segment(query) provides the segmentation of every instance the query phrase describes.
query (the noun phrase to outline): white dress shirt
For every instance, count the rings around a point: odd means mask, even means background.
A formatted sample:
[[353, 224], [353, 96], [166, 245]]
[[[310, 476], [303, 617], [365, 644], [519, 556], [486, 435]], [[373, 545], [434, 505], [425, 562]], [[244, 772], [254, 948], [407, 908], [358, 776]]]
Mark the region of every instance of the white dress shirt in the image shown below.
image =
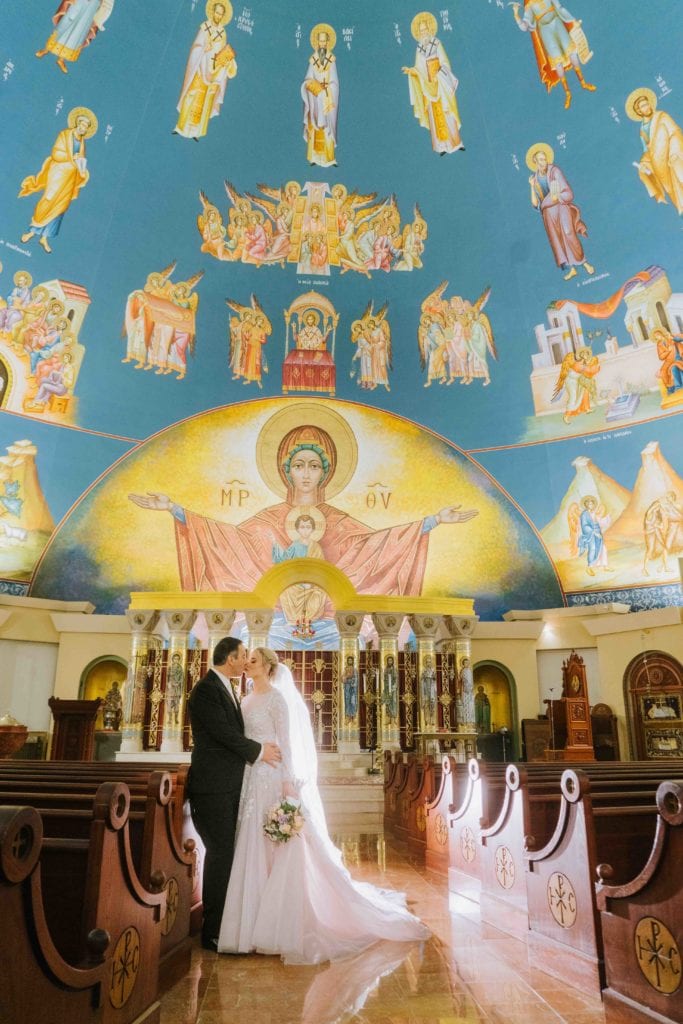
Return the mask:
[[[220, 679], [228, 693], [236, 708], [239, 708], [239, 703], [230, 678], [226, 676], [214, 665], [212, 667], [214, 672]], [[254, 763], [261, 760], [263, 755], [263, 748], [262, 744], [259, 753]]]

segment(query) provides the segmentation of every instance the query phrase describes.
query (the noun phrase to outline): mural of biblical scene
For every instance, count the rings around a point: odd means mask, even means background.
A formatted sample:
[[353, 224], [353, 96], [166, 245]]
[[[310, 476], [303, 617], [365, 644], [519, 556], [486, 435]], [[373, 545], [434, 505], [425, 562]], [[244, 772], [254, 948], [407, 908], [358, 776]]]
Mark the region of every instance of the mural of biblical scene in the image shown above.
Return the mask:
[[154, 370], [156, 375], [175, 375], [177, 381], [186, 377], [188, 353], [194, 357], [196, 342], [196, 313], [200, 299], [194, 289], [203, 276], [203, 270], [184, 281], [172, 282], [171, 277], [177, 265], [175, 261], [162, 271], [150, 273], [144, 286], [129, 294], [126, 303], [122, 335], [126, 340], [126, 352], [122, 363], [133, 363], [133, 369]]
[[78, 61], [82, 52], [93, 40], [100, 31], [104, 31], [105, 24], [113, 12], [116, 0], [62, 0], [51, 20], [55, 27], [42, 49], [36, 51], [35, 57], [42, 58], [49, 54], [56, 58], [57, 67], [64, 73], [68, 73], [67, 62], [74, 63]]
[[[334, 396], [336, 388], [336, 368], [334, 360], [336, 335], [339, 315], [330, 301], [324, 295], [311, 291], [298, 297], [283, 313], [286, 327], [285, 346], [285, 356], [282, 368], [282, 389], [285, 394], [295, 391], [304, 392], [321, 392]], [[294, 347], [290, 350], [290, 336]]]
[[446, 51], [437, 36], [437, 20], [431, 12], [423, 11], [414, 16], [411, 25], [411, 33], [417, 44], [414, 66], [401, 68], [408, 77], [409, 98], [415, 116], [421, 127], [430, 131], [432, 150], [442, 155], [465, 149], [460, 134], [461, 123], [456, 96], [459, 81], [452, 71]]
[[456, 381], [467, 386], [476, 380], [482, 380], [483, 387], [491, 383], [488, 358], [498, 359], [493, 333], [488, 316], [483, 312], [492, 291], [488, 286], [474, 303], [459, 296], [443, 297], [449, 282], [444, 280], [421, 304], [421, 313], [418, 331], [418, 345], [421, 368], [428, 375], [423, 387], [430, 387], [433, 382], [450, 386]]
[[249, 307], [231, 299], [227, 299], [226, 304], [238, 315], [229, 318], [229, 362], [233, 381], [242, 379], [244, 386], [255, 382], [261, 390], [263, 374], [268, 372], [268, 368], [264, 348], [272, 332], [272, 325], [256, 296], [252, 294]]
[[657, 442], [647, 443], [641, 454], [642, 464], [631, 491], [620, 485], [584, 455], [573, 460], [575, 475], [559, 506], [557, 513], [541, 532], [566, 590], [611, 589], [619, 585], [650, 582], [670, 583], [679, 580], [678, 558], [683, 552], [683, 480], [670, 465]]
[[533, 51], [541, 80], [548, 92], [558, 84], [562, 85], [565, 97], [565, 108], [570, 108], [572, 95], [567, 78], [567, 71], [574, 71], [583, 90], [596, 91], [596, 86], [586, 81], [581, 68], [593, 57], [580, 19], [576, 19], [558, 0], [525, 0], [511, 4], [517, 27], [531, 36]]
[[0, 457], [0, 578], [13, 581], [28, 581], [36, 564], [54, 528], [54, 523], [40, 484], [36, 463], [37, 448], [28, 440], [20, 440], [6, 448], [6, 454]]
[[[96, 484], [63, 522], [33, 581], [32, 593], [69, 594], [73, 601], [86, 591], [102, 611], [126, 607], [130, 590], [251, 591], [267, 571], [286, 558], [323, 558], [344, 573], [359, 593], [408, 595], [475, 596], [478, 614], [493, 614], [493, 607], [544, 607], [561, 599], [554, 571], [535, 532], [488, 476], [448, 443], [413, 424], [376, 409], [344, 403], [273, 399], [244, 403], [188, 419], [135, 448]], [[321, 608], [318, 594], [299, 591], [277, 609], [276, 624], [287, 632], [304, 608], [319, 638], [333, 619], [328, 597]]]
[[301, 87], [301, 95], [303, 102], [303, 137], [306, 144], [306, 157], [310, 164], [324, 167], [337, 166], [336, 152], [339, 99], [339, 82], [335, 55], [336, 31], [328, 24], [320, 23], [313, 28], [310, 34], [312, 52], [305, 77]]
[[658, 102], [655, 94], [650, 88], [640, 87], [629, 94], [625, 105], [626, 113], [631, 120], [640, 122], [640, 137], [642, 148], [640, 160], [633, 163], [649, 196], [662, 204], [672, 203], [679, 215], [683, 213], [683, 130], [667, 112], [657, 109]]
[[384, 387], [386, 391], [390, 391], [388, 373], [393, 369], [391, 335], [391, 329], [387, 318], [388, 302], [375, 312], [372, 300], [367, 306], [360, 319], [353, 321], [351, 328], [351, 341], [356, 348], [352, 361], [351, 377], [356, 379], [358, 386], [365, 390], [374, 390], [379, 386]]
[[178, 118], [173, 133], [196, 141], [207, 134], [210, 119], [219, 116], [224, 100], [228, 81], [237, 75], [237, 65], [233, 49], [227, 42], [225, 27], [232, 19], [233, 9], [229, 0], [208, 0], [205, 10], [206, 20], [202, 22], [190, 50], [177, 106]]
[[574, 193], [562, 171], [554, 162], [554, 151], [547, 143], [539, 142], [530, 147], [526, 156], [527, 167], [532, 171], [529, 181], [531, 190], [530, 199], [532, 206], [539, 212], [556, 265], [562, 270], [565, 281], [577, 276], [577, 266], [581, 266], [590, 277], [595, 273], [595, 268], [587, 260], [580, 237], [586, 237], [588, 233], [579, 208], [574, 202]]
[[378, 199], [377, 193], [361, 194], [341, 184], [291, 181], [278, 188], [259, 183], [260, 195], [240, 192], [227, 180], [224, 185], [230, 202], [226, 224], [218, 208], [202, 190], [199, 194], [202, 210], [196, 221], [202, 240], [201, 250], [222, 261], [237, 262], [257, 266], [295, 264], [299, 275], [330, 276], [333, 267], [344, 273], [354, 271], [370, 278], [372, 271], [411, 271], [422, 267], [422, 256], [428, 232], [427, 225], [418, 205], [414, 205], [412, 221], [402, 226], [400, 213], [394, 194]]
[[14, 274], [14, 287], [5, 299], [0, 299], [0, 408], [62, 423], [76, 423], [77, 400], [74, 392], [86, 349], [79, 342], [79, 334], [91, 300], [87, 291], [83, 286], [59, 279], [48, 280], [34, 286], [31, 274], [24, 269]]
[[[546, 312], [548, 324], [537, 324], [535, 332], [539, 352], [532, 356], [531, 386], [535, 419], [528, 422], [526, 439], [599, 431], [606, 426], [638, 422], [683, 405], [683, 293], [673, 293], [666, 271], [658, 266], [652, 266], [628, 279], [622, 287], [603, 302], [585, 303], [566, 298], [552, 302]], [[623, 317], [624, 335], [618, 336], [616, 325], [617, 313], [623, 300], [625, 310]], [[597, 324], [594, 329], [583, 325], [582, 314]]]
[[27, 244], [35, 235], [46, 254], [52, 252], [50, 241], [59, 234], [63, 218], [72, 203], [87, 184], [90, 176], [87, 164], [85, 141], [97, 133], [98, 121], [94, 113], [86, 107], [75, 107], [68, 113], [67, 128], [59, 132], [51, 151], [37, 174], [28, 176], [23, 179], [19, 193], [20, 198], [43, 192], [35, 207], [28, 228], [21, 236], [21, 241]]

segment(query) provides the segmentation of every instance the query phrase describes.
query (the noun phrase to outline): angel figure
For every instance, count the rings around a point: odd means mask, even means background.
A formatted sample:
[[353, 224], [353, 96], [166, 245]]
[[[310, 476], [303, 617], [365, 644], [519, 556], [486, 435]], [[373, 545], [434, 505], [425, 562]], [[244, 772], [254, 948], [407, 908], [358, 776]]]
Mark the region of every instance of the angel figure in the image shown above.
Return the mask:
[[262, 211], [265, 217], [264, 228], [268, 236], [268, 245], [263, 263], [279, 263], [283, 268], [288, 258], [291, 248], [291, 232], [296, 202], [301, 192], [301, 187], [298, 182], [291, 181], [279, 188], [272, 188], [264, 184], [259, 184], [257, 188], [269, 198], [247, 193], [247, 198], [251, 203]]
[[187, 311], [187, 318], [185, 322], [178, 325], [173, 331], [164, 372], [168, 374], [172, 372], [177, 372], [176, 380], [181, 380], [185, 377], [187, 368], [187, 351], [194, 357], [195, 347], [195, 316], [199, 301], [198, 295], [193, 290], [204, 275], [204, 271], [200, 271], [186, 281], [177, 283], [173, 288], [171, 294], [171, 300], [174, 306]]
[[204, 212], [197, 217], [197, 225], [202, 237], [201, 251], [208, 253], [219, 259], [225, 259], [225, 246], [226, 230], [220, 212], [217, 207], [210, 203], [205, 193], [200, 190], [199, 195]]
[[351, 269], [370, 277], [365, 257], [360, 252], [356, 244], [356, 234], [362, 224], [370, 220], [381, 207], [383, 203], [368, 207], [376, 198], [377, 192], [363, 195], [355, 191], [349, 195], [345, 186], [340, 183], [332, 187], [332, 195], [336, 206], [338, 235], [337, 254], [342, 275]]
[[389, 303], [385, 303], [375, 314], [373, 307], [374, 303], [370, 300], [359, 322], [355, 321], [352, 327], [351, 341], [358, 346], [351, 362], [360, 361], [358, 383], [361, 388], [373, 390], [380, 386], [384, 386], [389, 391], [388, 371], [393, 369], [390, 325], [386, 317]]
[[576, 353], [572, 351], [564, 357], [551, 401], [556, 403], [564, 394], [565, 400], [565, 411], [562, 418], [567, 425], [573, 417], [595, 411], [595, 404], [597, 400], [597, 387], [595, 378], [601, 367], [598, 359], [589, 347], [581, 347]]
[[401, 238], [400, 246], [401, 256], [392, 269], [399, 271], [411, 271], [415, 269], [421, 269], [423, 265], [421, 258], [424, 251], [424, 242], [427, 236], [427, 225], [421, 213], [419, 206], [415, 204], [413, 221], [404, 227]]
[[443, 317], [423, 312], [420, 319], [420, 324], [418, 328], [418, 344], [421, 369], [427, 371], [427, 380], [423, 387], [429, 387], [435, 379], [442, 384], [447, 382], [446, 357], [446, 342], [444, 334], [445, 323]]
[[467, 325], [465, 335], [467, 350], [467, 373], [464, 383], [470, 385], [475, 378], [484, 378], [483, 386], [488, 386], [490, 382], [490, 375], [488, 365], [488, 354], [497, 360], [498, 356], [490, 322], [488, 317], [483, 311], [492, 291], [488, 286], [467, 312]]
[[254, 381], [262, 390], [262, 374], [269, 372], [263, 348], [272, 332], [272, 325], [256, 296], [252, 293], [249, 307], [231, 299], [227, 299], [226, 304], [239, 316], [230, 318], [230, 347], [229, 360], [234, 380], [242, 378], [244, 386]]
[[149, 297], [168, 298], [174, 286], [170, 280], [178, 261], [174, 261], [160, 272], [153, 272], [149, 274], [143, 289], [137, 289], [128, 295], [126, 303], [122, 336], [126, 336], [126, 353], [122, 363], [135, 362], [135, 369], [152, 369], [152, 362], [147, 365], [154, 327], [154, 317], [150, 307]]

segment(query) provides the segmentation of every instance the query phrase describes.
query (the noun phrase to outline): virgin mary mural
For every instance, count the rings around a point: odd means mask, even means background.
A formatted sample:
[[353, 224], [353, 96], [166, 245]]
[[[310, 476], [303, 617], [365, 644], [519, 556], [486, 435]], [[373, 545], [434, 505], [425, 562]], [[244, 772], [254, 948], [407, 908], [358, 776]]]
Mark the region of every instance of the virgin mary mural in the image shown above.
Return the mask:
[[[407, 419], [352, 403], [282, 398], [260, 400], [208, 411], [171, 426], [124, 456], [77, 503], [59, 525], [32, 581], [31, 594], [89, 600], [101, 611], [122, 612], [128, 607], [130, 591], [251, 592], [268, 570], [289, 559], [324, 559], [345, 574], [358, 594], [439, 597], [473, 596], [478, 614], [488, 617], [512, 607], [546, 607], [561, 599], [555, 572], [532, 527], [477, 464], [449, 443]], [[333, 605], [320, 588], [302, 578], [282, 593], [275, 615], [283, 637], [292, 637], [292, 625], [299, 618], [332, 627]], [[316, 626], [316, 643], [327, 634]]]
[[286, 525], [313, 508], [322, 519], [318, 542], [323, 557], [345, 573], [359, 593], [394, 595], [419, 595], [422, 591], [430, 533], [441, 524], [466, 523], [477, 515], [477, 510], [452, 505], [408, 524], [372, 529], [325, 501], [327, 494], [336, 494], [347, 485], [357, 466], [357, 441], [347, 422], [337, 413], [325, 407], [314, 408], [315, 416], [305, 416], [310, 410], [298, 404], [275, 414], [264, 426], [257, 443], [257, 459], [261, 474], [272, 490], [283, 495], [284, 501], [265, 508], [236, 526], [195, 513], [178, 505], [166, 493], [130, 494], [131, 500], [141, 508], [169, 512], [175, 520], [175, 537], [182, 590], [191, 591], [251, 591], [266, 570], [274, 564], [273, 545], [286, 549], [293, 541]]

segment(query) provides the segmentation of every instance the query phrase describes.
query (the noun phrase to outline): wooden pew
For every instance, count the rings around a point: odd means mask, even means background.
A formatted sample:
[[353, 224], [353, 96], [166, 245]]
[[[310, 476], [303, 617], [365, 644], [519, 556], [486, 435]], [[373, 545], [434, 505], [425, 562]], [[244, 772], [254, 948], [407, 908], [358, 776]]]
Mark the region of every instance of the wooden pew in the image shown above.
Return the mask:
[[610, 884], [605, 869], [598, 869], [601, 880], [597, 887], [596, 896], [602, 930], [607, 988], [603, 992], [607, 1024], [649, 1024], [669, 1022], [683, 1023], [683, 785], [682, 781], [666, 780], [659, 786], [656, 798], [658, 814], [654, 839], [648, 860], [639, 873], [623, 885]]
[[464, 782], [467, 777], [467, 768], [465, 764], [458, 763], [452, 755], [443, 755], [441, 765], [441, 774], [438, 787], [432, 800], [425, 803], [425, 863], [432, 870], [447, 875], [449, 863], [449, 832], [447, 823], [455, 805], [462, 801]]
[[601, 863], [609, 863], [616, 879], [625, 880], [638, 873], [647, 858], [654, 835], [656, 815], [656, 788], [649, 779], [640, 786], [628, 778], [610, 783], [608, 779], [591, 794], [591, 781], [585, 771], [567, 770], [562, 775], [560, 804], [557, 824], [550, 840], [540, 849], [529, 850], [526, 855], [529, 922], [528, 944], [530, 959], [541, 969], [587, 992], [598, 993], [604, 984], [602, 942], [594, 888], [597, 867]]
[[479, 831], [498, 815], [502, 802], [505, 785], [505, 765], [484, 763], [474, 759], [467, 762], [468, 777], [463, 797], [460, 803], [452, 808], [448, 818], [449, 838], [449, 867], [448, 871], [449, 891], [459, 896], [463, 896], [478, 903], [480, 899], [482, 862]]
[[417, 758], [410, 789], [408, 795], [409, 803], [407, 837], [410, 852], [424, 859], [426, 848], [426, 808], [433, 800], [440, 786], [442, 766], [441, 761], [436, 761], [430, 756]]
[[[480, 833], [482, 864], [481, 920], [519, 938], [526, 938], [529, 927], [525, 856], [530, 849], [539, 849], [548, 843], [557, 824], [561, 799], [560, 780], [566, 764], [508, 765], [506, 772], [506, 789], [500, 814], [494, 822]], [[653, 790], [661, 779], [662, 767], [603, 764], [594, 765], [583, 764], [582, 769], [591, 780], [591, 792], [594, 800], [605, 791], [616, 796], [627, 790]]]
[[[105, 979], [101, 1024], [155, 1024], [159, 1021], [158, 976], [162, 918], [166, 907], [163, 875], [153, 880], [160, 891], [150, 892], [143, 887], [133, 864], [128, 823], [130, 796], [127, 787], [120, 783], [108, 782], [100, 784], [93, 800], [91, 795], [43, 794], [37, 797], [35, 810], [40, 815], [44, 835], [41, 856], [42, 896], [46, 923], [55, 948], [66, 963], [78, 963], [87, 955], [87, 936], [96, 928], [105, 929], [111, 936], [110, 969]], [[7, 801], [7, 792], [0, 799]]]
[[403, 810], [402, 799], [407, 784], [410, 767], [414, 754], [405, 754], [395, 751], [386, 753], [385, 758], [384, 813], [385, 829], [398, 837], [402, 824]]
[[0, 918], [2, 922], [3, 940], [0, 945], [0, 1020], [20, 1024], [61, 1024], [70, 1020], [82, 1024], [101, 1024], [102, 1006], [111, 974], [111, 952], [106, 956], [110, 936], [103, 930], [94, 930], [85, 938], [86, 963], [75, 966], [65, 961], [54, 946], [45, 918], [41, 885], [40, 862], [42, 839], [42, 824], [39, 814], [30, 807], [0, 807]]
[[[154, 890], [154, 875], [164, 874], [167, 899], [166, 910], [161, 926], [160, 987], [163, 992], [189, 971], [191, 959], [190, 925], [196, 876], [196, 859], [193, 839], [186, 839], [182, 848], [178, 842], [171, 815], [172, 783], [169, 773], [155, 770], [128, 783], [131, 800], [128, 822], [132, 859], [141, 883], [146, 889]], [[70, 797], [77, 799], [79, 805], [91, 802], [100, 783], [92, 778], [74, 782], [52, 777], [38, 781], [21, 777], [17, 780], [0, 772], [0, 801], [15, 803], [67, 806]]]

